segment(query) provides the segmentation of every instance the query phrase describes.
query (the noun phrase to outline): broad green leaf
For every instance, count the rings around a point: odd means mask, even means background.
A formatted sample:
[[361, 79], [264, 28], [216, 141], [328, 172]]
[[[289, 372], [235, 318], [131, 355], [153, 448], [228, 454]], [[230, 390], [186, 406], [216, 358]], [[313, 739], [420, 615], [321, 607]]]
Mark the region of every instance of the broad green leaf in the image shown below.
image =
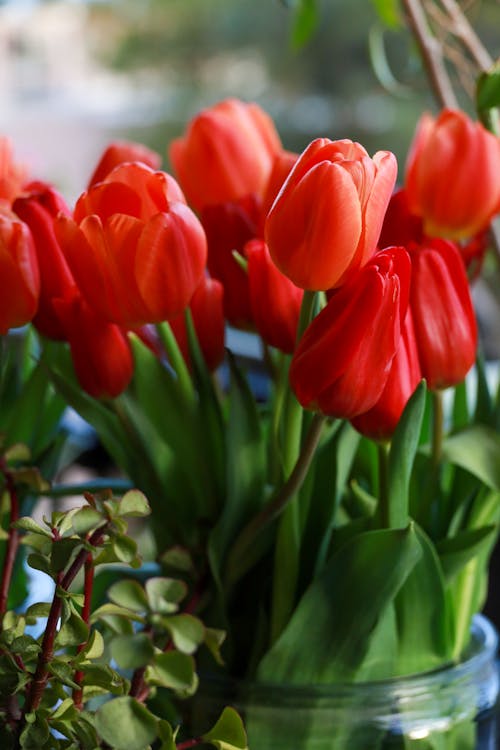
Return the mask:
[[54, 675], [61, 682], [65, 685], [71, 688], [78, 688], [78, 684], [74, 680], [74, 675], [75, 671], [70, 664], [59, 659], [52, 659], [48, 666], [50, 673]]
[[444, 574], [447, 580], [449, 580], [462, 570], [469, 561], [481, 553], [483, 547], [489, 548], [494, 540], [497, 530], [496, 526], [490, 525], [480, 528], [467, 530], [459, 532], [454, 537], [442, 539], [437, 545], [437, 550], [443, 569]]
[[135, 540], [125, 534], [120, 534], [113, 538], [111, 547], [119, 561], [130, 564], [135, 560], [137, 553], [137, 544]]
[[177, 746], [175, 742], [176, 732], [174, 732], [170, 723], [162, 719], [161, 718], [158, 725], [159, 735], [162, 744], [158, 750], [176, 750]]
[[449, 437], [443, 442], [443, 458], [448, 461], [468, 471], [491, 489], [500, 490], [500, 435], [492, 429], [483, 425], [472, 425]]
[[120, 606], [127, 608], [136, 612], [145, 612], [148, 608], [148, 599], [142, 586], [136, 581], [130, 578], [118, 581], [111, 586], [108, 591], [108, 596], [111, 601]]
[[[404, 529], [390, 529], [365, 532], [351, 538], [334, 554], [322, 572], [307, 589], [283, 633], [262, 661], [258, 673], [260, 679], [273, 682], [308, 683], [325, 683], [353, 679], [369, 648], [376, 625], [413, 569], [421, 554], [421, 547], [412, 525]], [[307, 648], [296, 648], [301, 643], [307, 644]], [[364, 607], [358, 607], [361, 600]]]
[[106, 603], [95, 610], [92, 614], [90, 619], [92, 623], [96, 622], [99, 620], [104, 620], [110, 616], [113, 617], [126, 618], [124, 619], [143, 623], [145, 618], [137, 612], [125, 607], [112, 603]]
[[124, 696], [110, 700], [99, 708], [95, 716], [95, 726], [101, 738], [113, 748], [117, 750], [145, 750], [153, 741], [157, 735], [157, 720], [145, 706], [130, 696]]
[[122, 694], [126, 688], [127, 684], [123, 677], [109, 666], [102, 664], [91, 663], [79, 665], [79, 669], [83, 671], [84, 675], [83, 682], [84, 687], [98, 687], [104, 689], [107, 693]]
[[155, 577], [147, 580], [145, 584], [145, 589], [148, 603], [151, 611], [162, 614], [170, 614], [178, 611], [178, 605], [185, 597], [187, 593], [187, 586], [183, 581], [171, 578], [163, 577]]
[[82, 548], [82, 541], [77, 538], [71, 538], [68, 537], [55, 540], [52, 545], [50, 560], [52, 573], [57, 573], [61, 571], [66, 567], [76, 550]]
[[491, 70], [480, 75], [477, 82], [476, 95], [476, 105], [479, 112], [498, 107], [500, 106], [500, 65], [496, 64]]
[[91, 630], [87, 643], [82, 651], [78, 654], [78, 658], [89, 660], [100, 658], [104, 652], [104, 642], [103, 637], [99, 630], [95, 629]]
[[33, 534], [38, 534], [46, 537], [51, 538], [51, 533], [46, 527], [42, 527], [31, 518], [29, 517], [23, 517], [18, 520], [12, 524], [14, 528], [29, 532]]
[[166, 620], [166, 624], [171, 635], [174, 644], [177, 650], [187, 654], [193, 654], [205, 639], [205, 628], [202, 622], [197, 618], [189, 614], [181, 614], [170, 617]]
[[388, 464], [388, 516], [386, 520], [390, 528], [402, 528], [407, 525], [409, 512], [409, 490], [411, 474], [419, 442], [426, 399], [426, 388], [425, 383], [421, 382], [407, 403], [392, 439]]
[[88, 626], [81, 617], [74, 613], [73, 612], [61, 628], [56, 637], [56, 643], [57, 647], [76, 646], [87, 641], [89, 630]]
[[187, 696], [193, 694], [197, 686], [197, 680], [194, 661], [191, 656], [175, 651], [170, 651], [155, 655], [153, 663], [149, 665], [146, 669], [145, 677], [148, 684], [156, 685], [171, 689], [182, 696]]
[[154, 647], [151, 639], [146, 633], [138, 633], [131, 636], [115, 636], [111, 642], [111, 655], [121, 669], [135, 669], [144, 666], [150, 662], [154, 654]]
[[124, 517], [143, 517], [147, 516], [151, 513], [151, 509], [145, 495], [138, 490], [129, 490], [121, 499], [119, 505], [119, 514]]
[[317, 6], [317, 0], [298, 0], [292, 24], [291, 37], [291, 45], [294, 50], [300, 50], [309, 40], [318, 26], [319, 20], [319, 14]]
[[401, 20], [400, 5], [398, 0], [372, 0], [372, 2], [380, 19], [390, 28], [395, 29], [401, 26]]
[[72, 525], [76, 534], [83, 536], [88, 532], [98, 527], [104, 521], [102, 514], [98, 511], [91, 507], [81, 507], [72, 517]]
[[453, 612], [446, 594], [444, 576], [434, 545], [424, 532], [416, 525], [415, 530], [421, 550], [420, 558], [396, 596], [395, 602], [398, 632], [398, 659], [395, 668], [395, 675], [410, 674], [435, 668], [452, 657], [454, 641], [454, 631]]
[[247, 738], [243, 723], [237, 712], [232, 707], [226, 707], [223, 711], [219, 719], [211, 730], [203, 735], [204, 740], [218, 749], [216, 750], [248, 750]]

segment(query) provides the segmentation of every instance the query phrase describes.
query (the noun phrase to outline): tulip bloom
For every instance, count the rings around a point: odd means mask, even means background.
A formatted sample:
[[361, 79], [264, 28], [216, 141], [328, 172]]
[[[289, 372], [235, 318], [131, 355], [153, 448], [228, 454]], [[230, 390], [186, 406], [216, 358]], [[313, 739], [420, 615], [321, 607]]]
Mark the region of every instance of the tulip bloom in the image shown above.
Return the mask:
[[234, 257], [235, 251], [245, 256], [244, 248], [247, 242], [256, 236], [259, 217], [259, 206], [253, 196], [248, 196], [237, 203], [228, 203], [205, 207], [201, 214], [201, 221], [206, 233], [208, 248], [207, 265], [211, 276], [219, 280], [224, 286], [224, 310], [227, 320], [234, 326], [240, 328], [253, 328], [253, 318], [250, 300], [247, 274]]
[[[193, 295], [189, 305], [194, 327], [202, 354], [207, 367], [211, 372], [221, 364], [224, 357], [224, 351], [225, 325], [223, 307], [223, 285], [216, 280], [205, 276]], [[168, 320], [186, 362], [190, 367], [191, 359], [189, 349], [189, 341], [184, 316], [183, 314]]]
[[0, 335], [5, 335], [10, 328], [22, 326], [32, 320], [37, 308], [40, 283], [38, 267], [34, 245], [29, 228], [15, 217], [1, 212], [0, 217], [0, 293], [1, 297], [0, 314]]
[[364, 435], [376, 440], [389, 440], [394, 432], [405, 407], [408, 401], [422, 378], [411, 311], [408, 307], [399, 346], [393, 360], [386, 385], [379, 399], [369, 411], [359, 415], [352, 420], [353, 426]]
[[133, 358], [126, 333], [117, 326], [101, 319], [77, 292], [72, 298], [54, 300], [54, 306], [65, 327], [66, 338], [69, 343], [71, 355], [76, 375], [81, 386], [87, 393], [95, 398], [114, 398], [127, 388], [133, 374]]
[[25, 167], [15, 162], [13, 157], [11, 144], [8, 138], [4, 137], [0, 137], [0, 202], [3, 202], [9, 206], [15, 198], [21, 191], [27, 176], [27, 172]]
[[337, 141], [318, 139], [310, 144], [296, 162], [272, 207], [265, 224], [265, 236], [272, 258], [280, 270], [292, 280], [295, 285], [307, 290], [326, 290], [344, 283], [348, 274], [362, 267], [374, 253], [385, 213], [396, 180], [397, 164], [394, 155], [389, 152], [377, 152], [372, 160], [361, 145], [347, 140]]
[[452, 242], [436, 239], [418, 248], [410, 248], [413, 269], [411, 289], [411, 306], [422, 374], [430, 389], [445, 388], [459, 383], [465, 376], [475, 361], [477, 340], [477, 326], [464, 264], [457, 248]]
[[399, 245], [407, 247], [411, 243], [421, 243], [423, 235], [422, 219], [411, 212], [409, 206], [407, 192], [403, 189], [399, 189], [391, 196], [384, 219], [379, 241], [379, 247], [382, 248], [395, 245]]
[[387, 381], [392, 363], [400, 342], [402, 327], [408, 303], [411, 269], [409, 257], [403, 247], [392, 247], [379, 252], [352, 279], [333, 294], [325, 308], [314, 318], [302, 337], [293, 357], [290, 370], [290, 382], [299, 402], [305, 408], [318, 410], [330, 416], [350, 419], [369, 410], [381, 396]]
[[13, 208], [17, 215], [29, 226], [34, 240], [40, 273], [41, 284], [39, 304], [33, 325], [44, 335], [55, 340], [66, 340], [65, 328], [54, 306], [54, 299], [68, 299], [74, 296], [77, 288], [56, 236], [54, 222], [59, 213], [69, 215], [69, 210], [62, 196], [51, 185], [40, 182], [33, 182], [26, 186], [24, 195], [14, 201]]
[[72, 219], [60, 215], [57, 227], [58, 235], [70, 268], [83, 295], [89, 304], [102, 318], [128, 328], [161, 321], [181, 312], [188, 303], [203, 275], [206, 259], [206, 239], [200, 222], [186, 204], [181, 190], [173, 178], [162, 172], [156, 172], [138, 162], [123, 164], [114, 170], [101, 182], [93, 186], [78, 199]]
[[245, 196], [252, 195], [262, 198], [273, 164], [274, 155], [281, 150], [281, 142], [271, 119], [257, 104], [248, 104], [235, 99], [228, 99], [204, 110], [191, 121], [184, 137], [175, 140], [170, 144], [169, 155], [180, 183], [190, 204], [200, 212], [205, 206], [238, 201]]
[[424, 219], [424, 231], [427, 236], [459, 239], [472, 236], [486, 227], [500, 208], [500, 139], [488, 131], [478, 122], [474, 122], [465, 114], [459, 111], [444, 109], [436, 119], [427, 114], [421, 118], [408, 159], [405, 185], [408, 195], [410, 210]]
[[292, 353], [295, 348], [298, 322], [303, 294], [303, 290], [298, 288], [285, 276], [278, 270], [272, 261], [267, 247], [263, 240], [255, 239], [248, 243], [245, 248], [245, 254], [248, 260], [248, 277], [253, 316], [256, 328], [264, 341], [271, 346], [275, 347], [286, 353]]
[[87, 190], [95, 184], [104, 180], [113, 169], [122, 164], [128, 162], [140, 162], [148, 166], [154, 170], [158, 170], [161, 164], [161, 155], [142, 144], [128, 141], [117, 141], [110, 144], [103, 153], [89, 181]]

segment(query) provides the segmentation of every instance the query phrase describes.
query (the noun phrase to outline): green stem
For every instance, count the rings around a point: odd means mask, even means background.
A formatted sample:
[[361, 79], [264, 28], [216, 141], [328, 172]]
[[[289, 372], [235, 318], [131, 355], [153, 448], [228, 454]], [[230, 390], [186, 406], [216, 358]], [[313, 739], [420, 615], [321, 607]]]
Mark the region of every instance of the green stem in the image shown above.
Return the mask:
[[170, 364], [174, 371], [177, 377], [177, 383], [179, 394], [182, 399], [184, 404], [190, 406], [194, 403], [195, 395], [191, 376], [178, 345], [172, 330], [168, 322], [162, 322], [156, 326], [156, 329], [166, 353]]
[[296, 344], [298, 344], [304, 332], [311, 321], [313, 316], [313, 312], [317, 297], [317, 292], [305, 290], [302, 301], [297, 330]]
[[271, 499], [261, 511], [247, 524], [239, 535], [229, 553], [227, 565], [227, 582], [229, 586], [235, 583], [248, 570], [252, 563], [251, 549], [258, 535], [274, 520], [282, 513], [304, 482], [320, 438], [323, 425], [326, 419], [322, 414], [316, 414], [313, 418], [299, 455], [292, 472], [287, 480], [274, 494]]
[[388, 443], [378, 442], [377, 445], [378, 469], [379, 500], [378, 513], [378, 519], [381, 528], [386, 529], [391, 527], [390, 520], [389, 495], [388, 486], [388, 470], [389, 448]]
[[442, 452], [442, 447], [444, 431], [443, 394], [441, 390], [436, 390], [432, 392], [433, 406], [433, 421], [432, 444], [432, 465], [435, 474], [441, 462]]

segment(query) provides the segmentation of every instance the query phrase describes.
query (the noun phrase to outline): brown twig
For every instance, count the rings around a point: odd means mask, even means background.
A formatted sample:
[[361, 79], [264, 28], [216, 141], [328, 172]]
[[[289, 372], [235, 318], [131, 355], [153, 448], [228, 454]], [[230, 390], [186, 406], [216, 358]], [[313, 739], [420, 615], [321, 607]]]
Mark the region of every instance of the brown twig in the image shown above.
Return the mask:
[[493, 59], [485, 47], [466, 17], [456, 0], [439, 0], [447, 13], [450, 20], [450, 28], [452, 32], [471, 56], [481, 70], [486, 71], [490, 69], [493, 64]]
[[[84, 602], [81, 614], [82, 619], [88, 626], [90, 622], [91, 603], [94, 575], [94, 565], [91, 553], [87, 553], [87, 557], [85, 561], [84, 588]], [[83, 689], [82, 684], [84, 677], [84, 672], [81, 670], [76, 670], [74, 677], [74, 682], [80, 686], [74, 689], [72, 695], [75, 706], [78, 710], [83, 710]], [[78, 645], [77, 653], [81, 653], [89, 641], [86, 641]]]
[[442, 107], [457, 108], [457, 101], [444, 61], [442, 46], [430, 30], [424, 10], [419, 0], [402, 0], [406, 11], [409, 26], [418, 44], [435, 96]]
[[8, 595], [11, 582], [16, 557], [20, 539], [18, 530], [12, 526], [19, 519], [19, 499], [12, 474], [8, 469], [5, 459], [2, 457], [0, 460], [0, 469], [3, 473], [5, 478], [6, 487], [10, 500], [10, 519], [7, 544], [6, 548], [0, 585], [0, 624], [2, 620], [7, 608]]

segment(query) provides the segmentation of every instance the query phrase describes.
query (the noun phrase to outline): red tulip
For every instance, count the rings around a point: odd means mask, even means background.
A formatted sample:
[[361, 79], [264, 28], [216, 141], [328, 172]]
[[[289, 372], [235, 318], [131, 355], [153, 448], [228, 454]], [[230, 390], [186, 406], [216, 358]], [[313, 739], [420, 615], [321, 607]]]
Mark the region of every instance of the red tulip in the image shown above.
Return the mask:
[[207, 236], [208, 250], [207, 264], [211, 275], [222, 283], [224, 288], [224, 312], [227, 319], [234, 327], [244, 328], [253, 327], [253, 318], [248, 285], [248, 275], [234, 257], [234, 250], [244, 256], [244, 248], [247, 242], [256, 236], [259, 217], [259, 206], [253, 196], [248, 196], [238, 202], [207, 206], [201, 212], [201, 220]]
[[206, 259], [206, 239], [201, 224], [185, 203], [182, 192], [173, 178], [162, 172], [155, 172], [141, 163], [127, 163], [116, 168], [106, 178], [81, 196], [76, 205], [73, 219], [59, 216], [58, 235], [71, 270], [84, 297], [102, 318], [128, 328], [160, 321], [176, 315], [186, 307], [203, 275]]
[[423, 235], [422, 219], [410, 212], [407, 193], [404, 189], [399, 189], [391, 196], [384, 219], [379, 240], [379, 247], [383, 248], [395, 245], [401, 245], [406, 247], [413, 242], [420, 243], [422, 239]]
[[18, 216], [29, 226], [34, 239], [40, 272], [41, 286], [38, 310], [33, 322], [41, 333], [50, 338], [61, 340], [66, 338], [65, 328], [54, 306], [54, 299], [69, 299], [75, 295], [76, 285], [55, 234], [54, 220], [60, 212], [67, 215], [69, 211], [63, 198], [51, 185], [40, 182], [33, 182], [26, 186], [24, 195], [14, 201], [13, 207]]
[[0, 214], [0, 335], [6, 334], [10, 328], [21, 326], [32, 320], [37, 308], [40, 283], [39, 272], [34, 245], [28, 226], [5, 212]]
[[500, 208], [500, 140], [477, 122], [473, 122], [463, 111], [443, 110], [436, 120], [427, 113], [421, 118], [408, 159], [405, 184], [411, 211], [423, 218], [425, 235], [459, 239], [473, 235], [486, 227]]
[[303, 290], [298, 288], [285, 276], [278, 270], [272, 261], [267, 246], [263, 240], [255, 239], [248, 243], [245, 248], [245, 254], [248, 260], [248, 277], [253, 316], [256, 327], [263, 340], [268, 344], [287, 353], [292, 353], [295, 347]]
[[411, 289], [411, 306], [422, 373], [430, 389], [445, 388], [458, 383], [463, 379], [475, 361], [477, 340], [477, 327], [465, 269], [460, 253], [453, 243], [440, 239], [431, 241], [420, 247], [410, 249], [413, 270]]
[[266, 222], [265, 235], [272, 257], [279, 269], [301, 288], [312, 290], [326, 290], [344, 283], [348, 274], [362, 267], [374, 253], [388, 202], [395, 182], [397, 167], [395, 156], [389, 152], [378, 152], [372, 160], [361, 145], [346, 140], [333, 142], [327, 139], [318, 139], [311, 143], [296, 162], [271, 209]]
[[[225, 350], [224, 346], [225, 326], [223, 308], [223, 285], [218, 281], [205, 276], [193, 295], [189, 305], [195, 330], [202, 354], [207, 367], [211, 371], [215, 370], [222, 362]], [[183, 314], [169, 320], [172, 329], [185, 360], [190, 365], [189, 341]]]
[[110, 144], [103, 153], [89, 181], [87, 190], [95, 184], [104, 180], [113, 169], [122, 164], [128, 162], [140, 162], [150, 167], [154, 170], [158, 170], [161, 164], [161, 156], [156, 152], [151, 150], [142, 144], [128, 141], [117, 141]]
[[361, 433], [373, 439], [380, 440], [386, 440], [390, 439], [398, 423], [407, 402], [422, 378], [415, 337], [413, 322], [410, 308], [408, 308], [406, 315], [399, 346], [393, 360], [386, 385], [379, 399], [369, 411], [359, 415], [352, 420], [353, 426]]
[[300, 156], [295, 153], [284, 150], [276, 154], [273, 163], [272, 169], [268, 179], [262, 203], [262, 211], [264, 221], [274, 201], [290, 172]]
[[118, 326], [102, 320], [82, 298], [78, 293], [71, 298], [55, 300], [54, 306], [64, 325], [76, 374], [81, 386], [87, 393], [95, 398], [115, 398], [128, 386], [133, 374], [133, 359], [126, 333]]
[[27, 171], [25, 167], [15, 162], [13, 157], [11, 144], [8, 138], [4, 137], [0, 137], [0, 201], [10, 206], [13, 200], [21, 193], [23, 185], [27, 177]]
[[318, 410], [328, 415], [350, 419], [369, 410], [381, 396], [387, 381], [392, 363], [400, 342], [401, 331], [408, 302], [411, 268], [410, 260], [404, 248], [394, 247], [379, 252], [347, 283], [335, 292], [326, 306], [309, 325], [299, 343], [292, 360], [290, 371], [290, 383], [302, 407]]
[[169, 154], [180, 183], [190, 204], [199, 211], [208, 205], [236, 202], [245, 196], [252, 194], [262, 198], [273, 163], [274, 155], [281, 150], [280, 139], [270, 118], [257, 104], [247, 104], [235, 99], [228, 99], [204, 110], [191, 121], [184, 137], [175, 140], [170, 144]]

